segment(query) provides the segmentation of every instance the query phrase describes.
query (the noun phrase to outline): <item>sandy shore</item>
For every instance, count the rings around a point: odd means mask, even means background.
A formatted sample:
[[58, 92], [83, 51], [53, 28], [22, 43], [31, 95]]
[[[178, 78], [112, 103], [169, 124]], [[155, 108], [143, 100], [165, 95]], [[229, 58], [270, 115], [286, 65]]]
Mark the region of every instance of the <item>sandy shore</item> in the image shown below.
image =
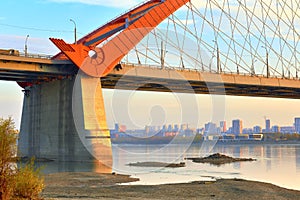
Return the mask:
[[252, 199], [300, 199], [300, 191], [290, 190], [275, 186], [271, 184], [237, 179], [222, 179], [215, 182], [197, 182], [177, 184], [157, 185], [150, 186], [140, 185], [118, 185], [118, 183], [124, 183], [138, 180], [125, 175], [100, 174], [89, 172], [81, 172], [79, 173], [59, 173], [47, 175], [45, 177], [45, 183], [46, 187], [42, 194], [45, 199], [55, 199], [59, 200], [70, 199], [122, 199]]

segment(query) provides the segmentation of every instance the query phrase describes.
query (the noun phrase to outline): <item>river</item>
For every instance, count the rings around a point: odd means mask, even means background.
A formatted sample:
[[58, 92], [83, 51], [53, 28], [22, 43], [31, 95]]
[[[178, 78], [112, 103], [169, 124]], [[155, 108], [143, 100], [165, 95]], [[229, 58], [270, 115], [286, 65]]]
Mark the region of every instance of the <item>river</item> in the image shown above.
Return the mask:
[[[204, 155], [200, 145], [193, 145], [189, 146], [177, 144], [159, 145], [135, 145], [113, 144], [113, 171], [117, 173], [128, 174], [140, 178], [140, 181], [128, 184], [142, 184], [147, 185], [155, 184], [172, 183], [187, 182], [199, 180], [214, 180], [217, 178], [239, 178], [270, 183], [286, 188], [300, 190], [300, 144], [239, 144], [217, 145], [204, 154], [221, 153], [233, 157], [254, 158], [258, 161], [248, 162], [239, 162], [217, 166], [206, 164], [194, 163], [189, 160], [185, 160], [186, 157], [195, 157]], [[47, 163], [43, 163], [44, 169], [44, 173], [50, 173], [70, 171], [93, 171], [94, 167], [93, 163], [67, 162], [51, 162]], [[186, 162], [186, 167], [177, 168], [145, 167], [138, 167], [128, 166], [129, 163], [142, 162], [146, 161], [173, 162]]]

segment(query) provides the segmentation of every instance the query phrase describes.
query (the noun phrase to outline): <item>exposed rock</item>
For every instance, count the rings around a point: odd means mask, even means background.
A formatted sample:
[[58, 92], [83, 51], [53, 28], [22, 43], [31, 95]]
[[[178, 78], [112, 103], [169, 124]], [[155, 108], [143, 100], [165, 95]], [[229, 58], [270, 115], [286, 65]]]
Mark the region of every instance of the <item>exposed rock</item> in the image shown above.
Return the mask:
[[235, 158], [224, 155], [219, 153], [215, 153], [215, 154], [210, 155], [206, 157], [197, 157], [185, 158], [188, 160], [192, 160], [193, 162], [200, 163], [209, 163], [213, 165], [218, 165], [218, 166], [223, 164], [235, 162], [248, 161], [256, 161], [256, 159], [250, 158]]

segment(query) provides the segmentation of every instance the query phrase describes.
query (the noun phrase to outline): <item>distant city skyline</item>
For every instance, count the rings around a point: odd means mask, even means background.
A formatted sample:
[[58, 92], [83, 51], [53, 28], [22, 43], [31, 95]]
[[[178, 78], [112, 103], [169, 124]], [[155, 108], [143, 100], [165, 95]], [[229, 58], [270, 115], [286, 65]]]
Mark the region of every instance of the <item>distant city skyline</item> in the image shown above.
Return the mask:
[[[234, 135], [254, 133], [265, 133], [274, 132], [291, 133], [295, 132], [300, 133], [300, 117], [294, 117], [294, 124], [286, 126], [281, 126], [276, 124], [272, 125], [271, 123], [271, 119], [265, 119], [265, 127], [257, 125], [253, 125], [252, 127], [243, 127], [243, 120], [239, 119], [233, 119], [231, 123], [232, 126], [228, 127], [228, 130], [226, 127], [227, 121], [220, 121], [219, 126], [215, 123], [209, 122], [199, 127], [191, 127], [188, 123], [182, 124], [167, 124], [148, 126], [150, 125], [145, 125], [144, 129], [135, 129], [138, 130], [143, 130], [146, 132], [157, 132], [161, 130], [168, 132], [174, 132], [183, 131], [188, 129], [197, 131], [202, 130], [203, 134], [209, 133], [213, 133], [234, 134]], [[127, 132], [127, 126], [123, 124], [116, 123], [113, 130], [117, 130], [121, 132]]]

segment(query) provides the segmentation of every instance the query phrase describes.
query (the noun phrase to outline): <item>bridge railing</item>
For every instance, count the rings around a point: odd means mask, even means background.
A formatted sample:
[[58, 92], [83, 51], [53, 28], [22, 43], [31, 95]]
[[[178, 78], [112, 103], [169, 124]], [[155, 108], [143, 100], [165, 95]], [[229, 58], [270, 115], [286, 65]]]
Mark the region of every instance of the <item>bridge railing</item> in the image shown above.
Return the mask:
[[28, 54], [22, 53], [20, 51], [19, 56], [33, 58], [49, 59], [51, 59], [53, 57], [53, 55], [42, 54], [38, 54], [26, 53]]
[[52, 59], [50, 58], [54, 57], [52, 55], [44, 54], [40, 54], [26, 53], [16, 49], [0, 49], [0, 55], [11, 56], [17, 56], [33, 58]]
[[[236, 75], [245, 76], [259, 77], [264, 78], [268, 78], [267, 75], [263, 74], [254, 74], [239, 72], [240, 73], [233, 72], [229, 72], [225, 71], [219, 72], [215, 71], [211, 71], [211, 73], [220, 74]], [[145, 67], [153, 69], [157, 69], [160, 68], [161, 70], [161, 66], [157, 65], [143, 64], [133, 63], [121, 62], [121, 64], [126, 64], [127, 66], [138, 67]], [[171, 70], [186, 71], [193, 72], [191, 71], [198, 72], [209, 72], [201, 69], [189, 68], [176, 67], [172, 66], [170, 66], [163, 68], [166, 69]], [[269, 78], [285, 79], [296, 80], [300, 80], [300, 77], [283, 77], [279, 75], [278, 76], [274, 75], [270, 75]]]

